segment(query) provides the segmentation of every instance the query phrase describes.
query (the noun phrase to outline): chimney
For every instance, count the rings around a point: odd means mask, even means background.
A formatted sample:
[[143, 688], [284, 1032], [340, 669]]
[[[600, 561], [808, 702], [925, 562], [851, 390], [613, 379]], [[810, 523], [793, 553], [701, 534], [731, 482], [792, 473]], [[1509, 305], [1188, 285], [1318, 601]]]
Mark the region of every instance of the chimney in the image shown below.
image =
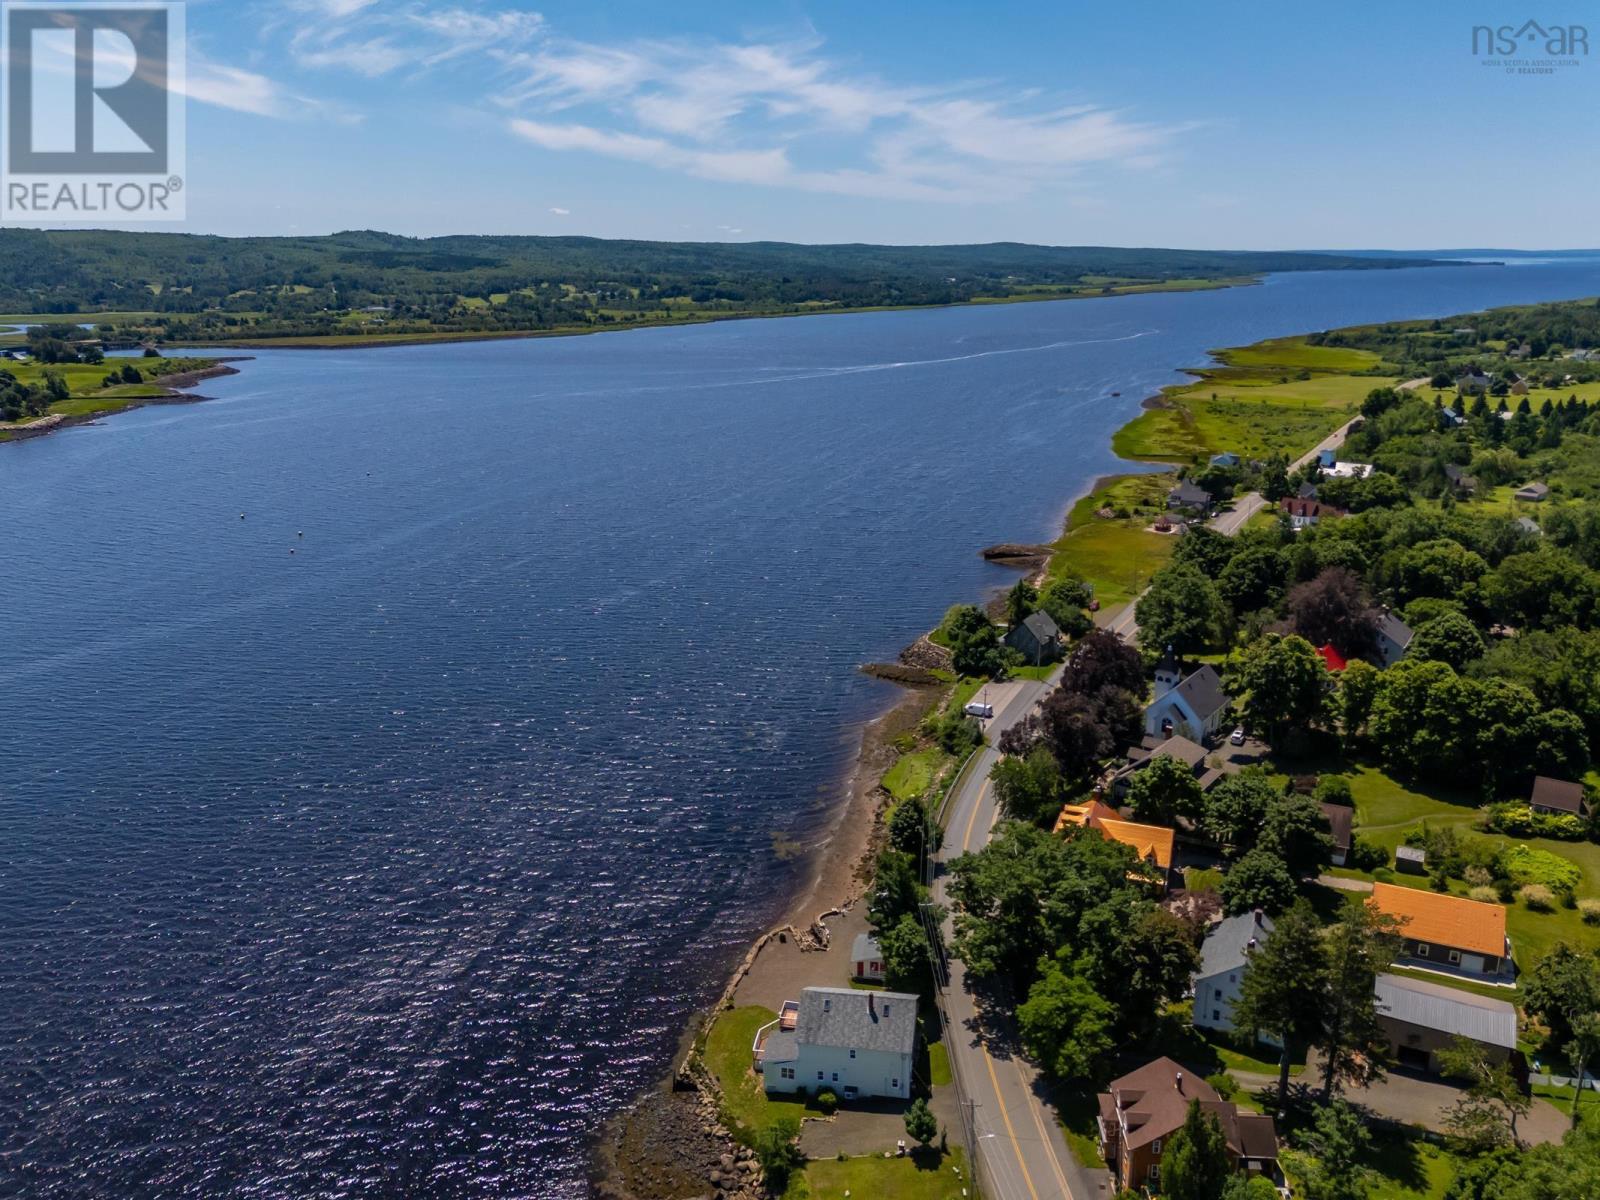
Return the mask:
[[1264, 913], [1262, 908], [1257, 907], [1253, 911], [1254, 921], [1255, 925], [1259, 927], [1263, 924]]
[[1183, 1075], [1181, 1071], [1175, 1074], [1175, 1087], [1181, 1094], [1183, 1090]]
[[1246, 952], [1247, 954], [1254, 951], [1258, 944], [1256, 937], [1252, 937], [1247, 941]]
[[867, 994], [869, 1015], [875, 1022], [877, 1018], [876, 1014], [874, 993], [869, 990]]

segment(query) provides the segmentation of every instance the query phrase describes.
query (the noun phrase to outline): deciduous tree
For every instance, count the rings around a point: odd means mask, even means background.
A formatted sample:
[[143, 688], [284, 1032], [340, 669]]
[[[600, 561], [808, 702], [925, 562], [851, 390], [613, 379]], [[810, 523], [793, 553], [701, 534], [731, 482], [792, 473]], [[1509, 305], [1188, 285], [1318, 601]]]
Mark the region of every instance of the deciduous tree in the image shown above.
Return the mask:
[[1315, 1039], [1322, 1025], [1321, 1007], [1327, 966], [1323, 948], [1321, 924], [1307, 903], [1300, 899], [1276, 920], [1273, 932], [1261, 940], [1246, 965], [1232, 1013], [1233, 1028], [1272, 1035], [1280, 1044], [1278, 1094], [1280, 1106], [1286, 1103], [1291, 1062]]

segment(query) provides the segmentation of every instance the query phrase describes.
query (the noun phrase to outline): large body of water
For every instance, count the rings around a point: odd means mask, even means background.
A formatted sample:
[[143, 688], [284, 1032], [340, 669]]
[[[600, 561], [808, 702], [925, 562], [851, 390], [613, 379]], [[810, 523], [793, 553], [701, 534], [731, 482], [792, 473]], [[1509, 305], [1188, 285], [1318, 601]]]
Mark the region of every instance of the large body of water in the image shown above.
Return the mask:
[[589, 1133], [664, 1066], [687, 1014], [719, 989], [722, 971], [791, 895], [800, 867], [785, 845], [812, 842], [836, 803], [859, 723], [888, 699], [855, 665], [891, 655], [956, 603], [1012, 578], [976, 558], [985, 543], [1052, 536], [1069, 498], [1115, 465], [1107, 441], [1145, 396], [1216, 347], [1307, 329], [1600, 293], [1600, 261], [1280, 276], [1259, 287], [1211, 293], [737, 323], [591, 337], [343, 353], [271, 353], [205, 388], [215, 403], [144, 410], [0, 451], [0, 606], [8, 617], [0, 673], [0, 1194], [36, 1197], [579, 1196]]

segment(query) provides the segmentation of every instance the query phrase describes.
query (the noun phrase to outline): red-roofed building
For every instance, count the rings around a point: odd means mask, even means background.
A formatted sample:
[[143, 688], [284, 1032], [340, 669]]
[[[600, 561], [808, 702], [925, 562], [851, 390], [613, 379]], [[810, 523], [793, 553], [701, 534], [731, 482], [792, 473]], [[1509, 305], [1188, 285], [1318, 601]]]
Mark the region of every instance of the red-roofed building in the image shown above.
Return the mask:
[[1347, 667], [1349, 662], [1345, 659], [1330, 642], [1318, 648], [1317, 652], [1330, 672], [1343, 672]]

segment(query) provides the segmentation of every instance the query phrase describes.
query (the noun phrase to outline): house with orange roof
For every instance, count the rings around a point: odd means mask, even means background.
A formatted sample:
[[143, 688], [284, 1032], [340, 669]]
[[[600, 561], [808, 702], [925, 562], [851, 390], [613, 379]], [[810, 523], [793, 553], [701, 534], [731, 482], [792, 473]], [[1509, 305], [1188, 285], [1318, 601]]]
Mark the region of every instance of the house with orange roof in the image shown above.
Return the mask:
[[1140, 859], [1154, 867], [1161, 873], [1161, 890], [1165, 890], [1167, 877], [1172, 867], [1175, 833], [1173, 829], [1136, 823], [1122, 820], [1116, 810], [1097, 799], [1092, 799], [1088, 804], [1065, 804], [1054, 827], [1054, 832], [1060, 833], [1073, 826], [1093, 828], [1104, 837], [1132, 847]]
[[1483, 903], [1434, 891], [1376, 882], [1369, 903], [1376, 910], [1397, 920], [1403, 945], [1398, 963], [1496, 983], [1509, 982], [1514, 974], [1511, 946], [1506, 933], [1506, 913], [1503, 905]]

